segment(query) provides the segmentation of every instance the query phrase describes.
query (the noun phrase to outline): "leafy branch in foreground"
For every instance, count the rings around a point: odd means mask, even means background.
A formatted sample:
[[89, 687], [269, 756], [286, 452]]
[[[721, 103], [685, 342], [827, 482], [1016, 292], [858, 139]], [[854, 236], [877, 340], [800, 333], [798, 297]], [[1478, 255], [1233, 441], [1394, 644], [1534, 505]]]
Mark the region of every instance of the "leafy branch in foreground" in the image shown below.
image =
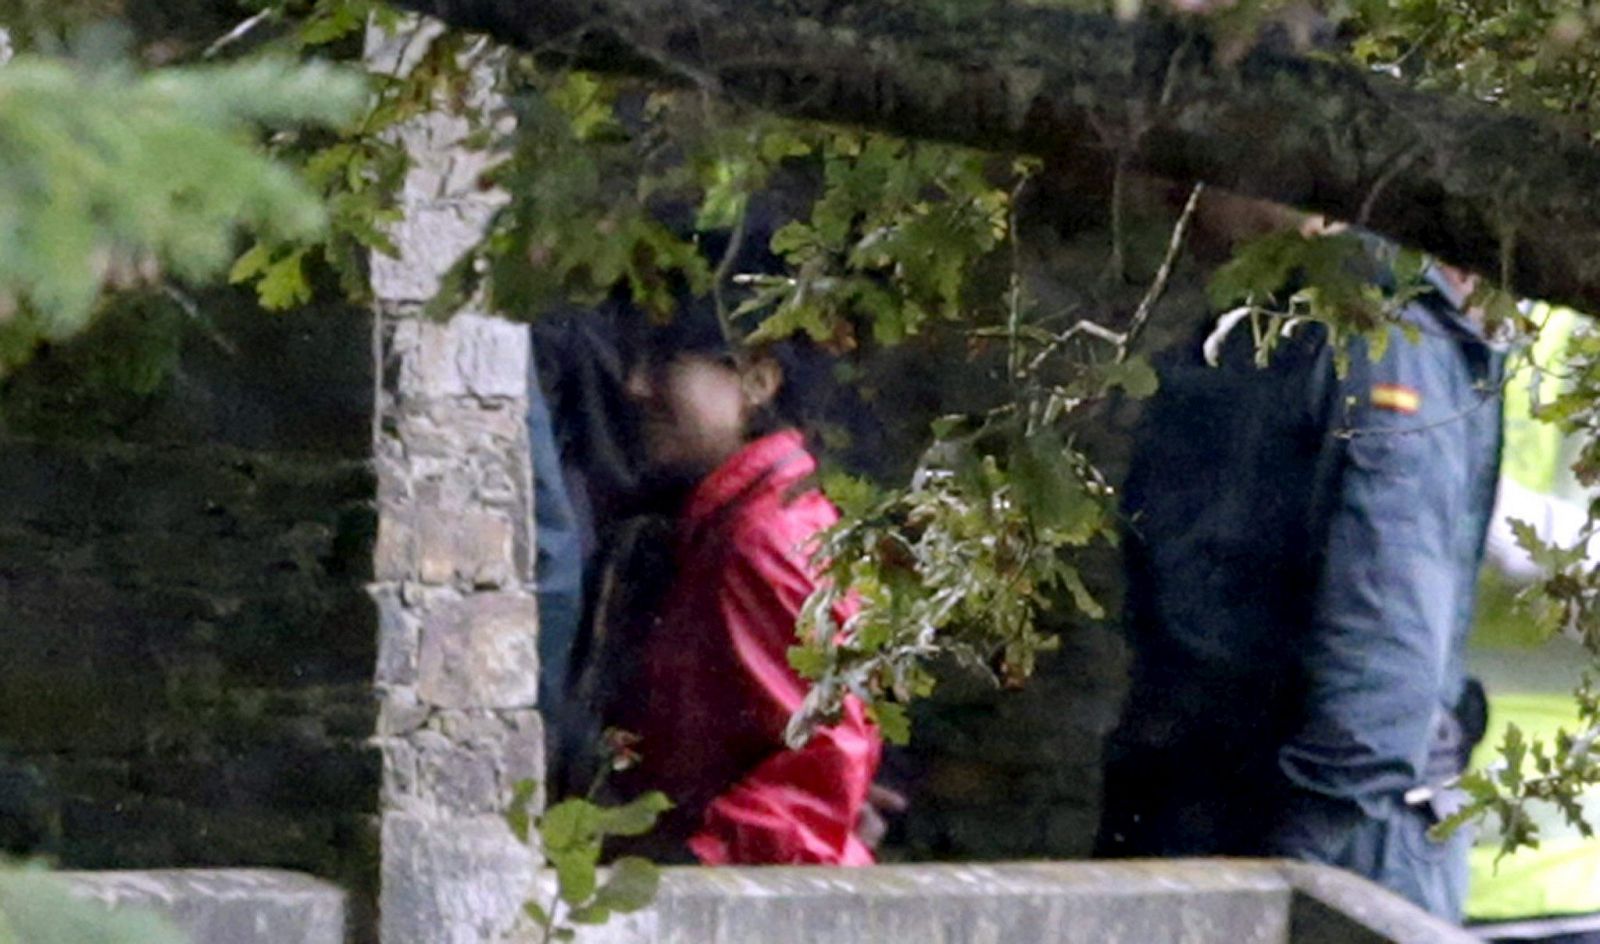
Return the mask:
[[1600, 694], [1588, 674], [1576, 694], [1578, 703], [1578, 730], [1559, 730], [1552, 741], [1528, 737], [1514, 724], [1508, 724], [1496, 749], [1498, 758], [1484, 769], [1463, 774], [1460, 785], [1470, 798], [1467, 805], [1435, 828], [1442, 835], [1468, 822], [1488, 818], [1498, 830], [1501, 858], [1524, 847], [1537, 848], [1540, 843], [1539, 827], [1529, 805], [1539, 803], [1555, 805], [1565, 822], [1586, 838], [1594, 837], [1594, 827], [1585, 816], [1582, 799], [1585, 793], [1600, 785], [1600, 759], [1592, 750], [1596, 737], [1600, 737]]
[[861, 696], [888, 738], [903, 742], [910, 735], [904, 705], [935, 689], [931, 663], [943, 656], [1017, 686], [1032, 673], [1036, 656], [1059, 642], [1038, 627], [1038, 615], [1067, 594], [1082, 613], [1098, 620], [1105, 613], [1089, 592], [1069, 553], [1097, 540], [1116, 541], [1114, 501], [1085, 459], [1054, 433], [1043, 429], [1025, 437], [1014, 424], [1003, 420], [963, 436], [948, 435], [929, 450], [908, 489], [880, 491], [859, 480], [837, 479], [826, 484], [828, 493], [840, 504], [844, 521], [823, 539], [817, 556], [825, 562], [825, 581], [804, 607], [800, 628], [805, 644], [790, 651], [791, 665], [816, 682], [786, 734], [791, 742], [804, 742], [816, 723], [834, 715], [846, 693]]
[[[1414, 335], [1415, 329], [1399, 319], [1399, 312], [1424, 290], [1425, 256], [1409, 250], [1381, 248], [1347, 230], [1306, 233], [1290, 229], [1248, 241], [1212, 277], [1207, 290], [1214, 307], [1225, 310], [1203, 348], [1208, 362], [1216, 365], [1225, 336], [1241, 324], [1249, 325], [1257, 365], [1265, 366], [1280, 343], [1300, 328], [1315, 324], [1324, 328], [1339, 373], [1347, 372], [1351, 340], [1360, 337], [1374, 363], [1384, 355], [1393, 327]], [[1377, 263], [1386, 264], [1388, 285], [1381, 285], [1372, 277]]]
[[530, 810], [539, 788], [534, 780], [518, 782], [506, 818], [515, 837], [524, 844], [537, 844], [556, 873], [557, 886], [548, 905], [529, 900], [523, 910], [533, 923], [539, 943], [570, 940], [576, 935], [572, 925], [600, 925], [616, 914], [630, 913], [646, 907], [654, 900], [661, 876], [658, 867], [640, 856], [619, 857], [602, 873], [599, 863], [603, 845], [609, 837], [640, 837], [653, 829], [659, 816], [673, 806], [661, 792], [649, 792], [625, 805], [605, 807], [588, 798], [570, 798], [537, 815]]
[[0, 369], [22, 360], [38, 341], [65, 337], [85, 327], [103, 289], [150, 283], [165, 273], [182, 280], [205, 280], [225, 269], [232, 260], [240, 227], [289, 239], [319, 232], [328, 222], [325, 207], [293, 172], [270, 159], [255, 138], [255, 128], [299, 123], [338, 124], [354, 116], [363, 87], [359, 78], [326, 67], [273, 60], [164, 70], [141, 76], [121, 67], [92, 68], [21, 54], [0, 69]]
[[660, 791], [650, 791], [620, 806], [606, 806], [594, 800], [612, 774], [637, 764], [637, 735], [613, 727], [603, 732], [600, 746], [605, 759], [584, 796], [565, 799], [539, 813], [539, 783], [531, 778], [517, 783], [504, 817], [516, 840], [543, 854], [555, 872], [556, 884], [546, 905], [530, 898], [522, 907], [540, 944], [574, 939], [577, 925], [602, 925], [614, 915], [642, 910], [654, 900], [660, 881], [659, 867], [638, 855], [617, 858], [602, 874], [599, 863], [607, 839], [642, 837], [654, 829], [660, 816], [674, 806]]
[[181, 944], [186, 939], [157, 915], [137, 911], [112, 913], [101, 903], [76, 898], [63, 881], [37, 866], [13, 866], [0, 861], [0, 944], [80, 944], [91, 941], [103, 944]]
[[[1600, 501], [1590, 500], [1588, 523], [1574, 542], [1556, 545], [1542, 539], [1527, 522], [1511, 522], [1518, 542], [1544, 574], [1542, 580], [1518, 593], [1518, 612], [1531, 622], [1538, 639], [1563, 634], [1580, 639], [1595, 664], [1575, 693], [1574, 725], [1557, 731], [1553, 738], [1529, 737], [1514, 725], [1507, 726], [1496, 749], [1497, 758], [1487, 768], [1464, 775], [1461, 785], [1470, 797], [1468, 805], [1439, 828], [1446, 830], [1483, 817], [1497, 824], [1502, 857], [1524, 847], [1538, 848], [1541, 838], [1535, 806], [1553, 806], [1569, 825], [1588, 838], [1595, 829], [1585, 816], [1584, 799], [1600, 786], [1600, 757], [1593, 748], [1600, 733], [1600, 690], [1595, 689], [1595, 668], [1600, 668], [1600, 562], [1590, 556], [1590, 544], [1600, 529]], [[1565, 387], [1550, 403], [1533, 402], [1536, 420], [1556, 424], [1565, 434], [1581, 436], [1583, 444], [1573, 470], [1580, 484], [1591, 489], [1600, 484], [1600, 333], [1587, 326], [1574, 333], [1559, 371]]]

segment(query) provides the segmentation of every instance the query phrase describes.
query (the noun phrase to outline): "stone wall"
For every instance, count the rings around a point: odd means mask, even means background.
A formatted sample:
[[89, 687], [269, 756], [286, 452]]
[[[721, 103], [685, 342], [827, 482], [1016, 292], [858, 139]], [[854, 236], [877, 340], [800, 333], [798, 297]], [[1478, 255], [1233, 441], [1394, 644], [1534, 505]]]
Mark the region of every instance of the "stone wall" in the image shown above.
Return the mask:
[[1036, 676], [1020, 691], [1001, 691], [984, 682], [952, 678], [931, 701], [914, 707], [912, 741], [906, 748], [890, 750], [884, 781], [904, 791], [909, 802], [881, 855], [885, 861], [985, 861], [1042, 858], [1080, 858], [1089, 856], [1098, 827], [1103, 743], [1117, 716], [1125, 686], [1121, 673], [1125, 658], [1117, 636], [1107, 628], [1080, 628], [1064, 639], [1062, 650], [1042, 658]]
[[[421, 314], [443, 271], [474, 241], [502, 197], [477, 185], [488, 156], [464, 149], [467, 123], [441, 110], [412, 122], [400, 133], [414, 163], [403, 190], [406, 218], [394, 234], [400, 257], [372, 261], [381, 367], [373, 455], [377, 472], [379, 524], [373, 592], [379, 611], [379, 740], [383, 753], [381, 938], [387, 944], [468, 944], [504, 940], [523, 919], [537, 856], [514, 838], [503, 817], [518, 781], [542, 777], [543, 735], [537, 708], [537, 617], [533, 584], [532, 478], [526, 426], [530, 346], [527, 328], [466, 310], [441, 323]], [[431, 26], [419, 37], [372, 32], [368, 44], [369, 61], [408, 69], [402, 50], [419, 55]]]
[[195, 299], [193, 314], [174, 302], [147, 300], [70, 345], [51, 350], [0, 387], [0, 804], [0, 841], [8, 850], [50, 854], [69, 866], [92, 868], [251, 864], [304, 869], [370, 893], [375, 873], [378, 760], [368, 743], [376, 718], [369, 687], [375, 654], [373, 606], [360, 589], [371, 571], [373, 481], [365, 460], [371, 425], [370, 318], [347, 307], [269, 316], [240, 293], [221, 292]]
[[[69, 872], [53, 874], [0, 875], [0, 905], [11, 895], [64, 894], [103, 910], [122, 922], [120, 930], [139, 920], [163, 920], [190, 944], [348, 944], [348, 893], [330, 883], [294, 873], [260, 869], [197, 869], [193, 870], [122, 870], [106, 872]], [[23, 927], [22, 938], [32, 941], [60, 941], [46, 928], [31, 934]]]
[[696, 944], [719, 941], [747, 944], [986, 944], [1056, 941], [1101, 944], [1471, 944], [1478, 939], [1367, 880], [1327, 866], [1276, 860], [1230, 860], [893, 866], [864, 869], [790, 867], [665, 869], [660, 893], [648, 909], [577, 930], [576, 944]]

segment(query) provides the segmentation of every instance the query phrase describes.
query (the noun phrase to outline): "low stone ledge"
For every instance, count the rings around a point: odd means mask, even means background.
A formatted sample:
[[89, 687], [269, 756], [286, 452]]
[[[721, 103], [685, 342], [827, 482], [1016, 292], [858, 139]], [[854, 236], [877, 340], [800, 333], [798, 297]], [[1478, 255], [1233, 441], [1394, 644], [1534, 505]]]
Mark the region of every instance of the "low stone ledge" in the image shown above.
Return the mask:
[[101, 903], [113, 911], [134, 909], [158, 913], [187, 935], [191, 944], [345, 944], [347, 897], [344, 891], [326, 882], [288, 871], [240, 869], [57, 872], [77, 897]]
[[1429, 944], [1480, 941], [1477, 937], [1432, 916], [1406, 900], [1354, 874], [1330, 867], [1296, 862], [1276, 863], [1294, 892], [1290, 905], [1290, 943], [1295, 944]]
[[811, 944], [998, 944], [1015, 941], [1049, 941], [1112, 944], [1467, 944], [1476, 940], [1364, 879], [1326, 867], [1258, 860], [1145, 861], [883, 866], [869, 869], [771, 868], [666, 868], [660, 895], [651, 909], [579, 931], [578, 944]]

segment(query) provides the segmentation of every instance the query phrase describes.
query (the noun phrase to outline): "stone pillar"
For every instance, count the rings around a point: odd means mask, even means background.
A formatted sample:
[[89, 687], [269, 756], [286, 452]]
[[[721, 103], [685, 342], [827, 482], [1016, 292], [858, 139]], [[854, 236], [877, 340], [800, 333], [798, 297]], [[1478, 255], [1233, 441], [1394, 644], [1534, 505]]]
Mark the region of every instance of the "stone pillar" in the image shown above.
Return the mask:
[[[461, 146], [469, 128], [464, 120], [441, 110], [413, 122], [399, 133], [414, 163], [403, 194], [405, 218], [393, 234], [401, 258], [373, 257], [372, 279], [376, 305], [374, 352], [378, 360], [374, 441], [379, 517], [373, 593], [380, 616], [377, 686], [381, 701], [378, 740], [383, 750], [381, 936], [382, 944], [475, 944], [508, 939], [531, 889], [538, 857], [516, 841], [502, 818], [517, 780], [542, 777], [543, 735], [536, 709], [537, 665], [531, 468], [525, 430], [529, 345], [526, 328], [467, 309], [442, 323], [421, 315], [444, 270], [476, 239], [501, 197], [476, 185], [488, 158]], [[375, 31], [368, 41], [368, 60], [383, 69], [407, 68], [429, 41], [431, 24], [400, 36]]]

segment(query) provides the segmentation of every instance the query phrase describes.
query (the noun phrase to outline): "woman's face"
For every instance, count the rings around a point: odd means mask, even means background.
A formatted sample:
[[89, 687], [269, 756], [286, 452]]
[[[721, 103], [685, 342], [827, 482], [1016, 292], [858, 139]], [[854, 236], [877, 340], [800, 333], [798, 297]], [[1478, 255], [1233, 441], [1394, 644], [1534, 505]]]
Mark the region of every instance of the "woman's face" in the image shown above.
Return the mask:
[[709, 473], [744, 445], [752, 412], [770, 400], [777, 390], [777, 365], [769, 360], [758, 360], [741, 369], [728, 358], [710, 354], [682, 353], [663, 363], [636, 367], [628, 376], [627, 393], [642, 410], [642, 428], [647, 459], [659, 470], [698, 475]]

